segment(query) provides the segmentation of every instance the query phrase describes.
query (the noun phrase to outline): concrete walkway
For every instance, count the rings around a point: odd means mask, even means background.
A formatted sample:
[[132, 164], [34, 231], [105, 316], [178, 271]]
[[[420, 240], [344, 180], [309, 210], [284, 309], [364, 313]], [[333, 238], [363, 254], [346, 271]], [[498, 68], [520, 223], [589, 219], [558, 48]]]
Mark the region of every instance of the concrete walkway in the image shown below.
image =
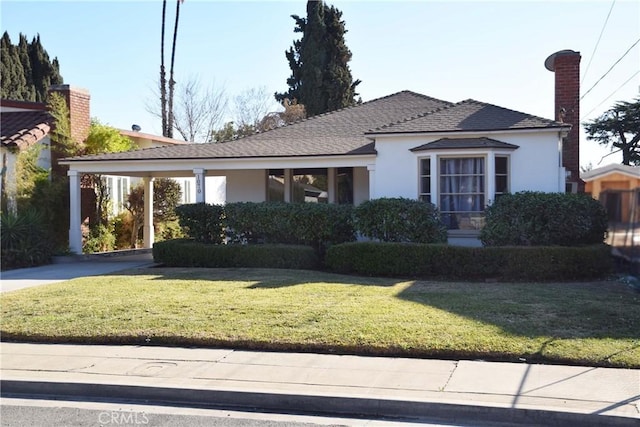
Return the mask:
[[85, 400], [146, 401], [172, 405], [331, 415], [427, 419], [476, 425], [505, 422], [511, 425], [579, 425], [640, 426], [640, 370], [467, 361], [457, 361], [327, 355], [300, 353], [276, 353], [193, 348], [141, 346], [56, 345], [55, 344], [1, 343], [1, 388], [4, 396], [19, 397], [26, 394]]
[[108, 274], [128, 269], [153, 265], [153, 257], [150, 250], [137, 250], [135, 251], [115, 252], [99, 254], [63, 257], [56, 263], [30, 268], [26, 268], [4, 271], [0, 273], [0, 292], [6, 292], [36, 286], [44, 285], [69, 280], [74, 278]]

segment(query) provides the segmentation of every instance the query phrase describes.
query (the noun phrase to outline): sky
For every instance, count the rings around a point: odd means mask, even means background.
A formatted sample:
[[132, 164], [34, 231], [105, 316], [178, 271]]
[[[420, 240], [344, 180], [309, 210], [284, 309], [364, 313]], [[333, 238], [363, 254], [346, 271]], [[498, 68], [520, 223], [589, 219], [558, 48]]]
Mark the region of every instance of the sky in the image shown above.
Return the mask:
[[[364, 102], [406, 89], [451, 102], [473, 99], [550, 119], [554, 118], [554, 75], [543, 67], [546, 57], [559, 50], [570, 49], [581, 53], [581, 121], [594, 120], [616, 102], [636, 99], [640, 91], [640, 2], [629, 0], [573, 1], [529, 1], [339, 0], [326, 2], [342, 11], [347, 31], [346, 42], [353, 55], [350, 65], [353, 77], [362, 81], [357, 90]], [[158, 0], [130, 1], [56, 1], [0, 0], [0, 27], [17, 43], [20, 32], [30, 39], [38, 34], [50, 57], [58, 58], [65, 83], [87, 89], [91, 95], [91, 116], [122, 130], [138, 123], [144, 133], [161, 134], [160, 120], [148, 112], [146, 106], [157, 102], [154, 93], [159, 74], [162, 1]], [[250, 89], [263, 87], [270, 93], [286, 91], [290, 70], [284, 53], [298, 37], [291, 14], [306, 16], [306, 1], [186, 0], [181, 6], [174, 75], [178, 82], [197, 77], [203, 86], [222, 87], [230, 98]], [[622, 161], [619, 153], [610, 155], [610, 149], [588, 140], [583, 130], [581, 137], [581, 165], [597, 167]], [[168, 0], [165, 60], [168, 66], [176, 1]]]

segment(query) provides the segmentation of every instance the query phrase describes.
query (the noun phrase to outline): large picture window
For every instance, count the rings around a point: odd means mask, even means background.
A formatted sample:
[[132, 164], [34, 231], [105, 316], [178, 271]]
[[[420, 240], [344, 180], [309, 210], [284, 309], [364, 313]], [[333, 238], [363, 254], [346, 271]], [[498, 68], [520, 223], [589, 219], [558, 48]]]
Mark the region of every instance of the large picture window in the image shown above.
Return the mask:
[[443, 221], [449, 229], [475, 230], [481, 228], [486, 197], [485, 191], [485, 159], [481, 157], [471, 158], [439, 158], [439, 206]]

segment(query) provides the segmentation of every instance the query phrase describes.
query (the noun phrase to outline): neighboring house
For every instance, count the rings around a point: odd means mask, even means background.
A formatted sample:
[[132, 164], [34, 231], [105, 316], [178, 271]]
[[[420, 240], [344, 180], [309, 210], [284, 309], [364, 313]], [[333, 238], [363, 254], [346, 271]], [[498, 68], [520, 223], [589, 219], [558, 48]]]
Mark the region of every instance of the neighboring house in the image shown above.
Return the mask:
[[[1, 135], [0, 153], [2, 160], [2, 178], [0, 192], [7, 198], [7, 209], [15, 213], [17, 208], [16, 203], [17, 184], [16, 179], [16, 161], [19, 152], [26, 150], [35, 145], [42, 147], [38, 160], [38, 165], [46, 169], [59, 169], [57, 151], [51, 147], [50, 131], [55, 125], [45, 103], [8, 100], [2, 99], [0, 103], [0, 123]], [[90, 93], [85, 89], [64, 84], [51, 86], [50, 91], [60, 93], [64, 98], [69, 109], [71, 138], [78, 143], [82, 143], [87, 137], [90, 129]], [[127, 176], [105, 176], [112, 202], [112, 210], [111, 214], [115, 215], [122, 211], [124, 203], [132, 185], [136, 185], [136, 179], [132, 180]], [[170, 145], [188, 144], [186, 142], [140, 132], [121, 130], [120, 133], [132, 139], [140, 149], [145, 149]], [[82, 218], [88, 218], [95, 209], [95, 194], [93, 188], [82, 188]], [[179, 179], [183, 192], [183, 203], [191, 203], [195, 198], [195, 178]]]
[[2, 178], [0, 182], [0, 193], [6, 198], [7, 210], [15, 214], [17, 210], [17, 176], [16, 167], [19, 153], [40, 144], [41, 149], [37, 165], [47, 169], [51, 165], [49, 132], [51, 128], [51, 117], [46, 110], [46, 105], [42, 103], [19, 101], [0, 100], [0, 127], [1, 131], [0, 142], [0, 153], [2, 164]]
[[585, 182], [585, 192], [589, 193], [594, 198], [600, 200], [607, 211], [611, 223], [636, 224], [640, 225], [640, 166], [630, 166], [619, 164], [612, 164], [582, 173], [581, 177]]
[[[409, 91], [404, 91], [230, 142], [185, 145], [64, 159], [63, 163], [69, 166], [72, 182], [70, 247], [74, 252], [80, 250], [78, 205], [80, 201], [76, 191], [81, 173], [92, 173], [142, 177], [147, 193], [152, 191], [152, 177], [196, 177], [196, 202], [205, 202], [205, 177], [220, 176], [226, 179], [226, 202], [280, 200], [288, 202], [306, 200], [310, 187], [326, 193], [326, 197], [310, 197], [316, 201], [357, 204], [370, 199], [386, 197], [401, 197], [431, 201], [439, 208], [452, 236], [476, 236], [482, 226], [484, 208], [503, 193], [530, 190], [549, 192], [578, 191], [583, 184], [579, 178], [578, 124], [579, 110], [579, 52], [561, 51], [548, 57], [545, 66], [556, 74], [556, 121], [473, 100], [452, 103]], [[150, 213], [145, 211], [144, 246], [151, 247], [154, 239]]]

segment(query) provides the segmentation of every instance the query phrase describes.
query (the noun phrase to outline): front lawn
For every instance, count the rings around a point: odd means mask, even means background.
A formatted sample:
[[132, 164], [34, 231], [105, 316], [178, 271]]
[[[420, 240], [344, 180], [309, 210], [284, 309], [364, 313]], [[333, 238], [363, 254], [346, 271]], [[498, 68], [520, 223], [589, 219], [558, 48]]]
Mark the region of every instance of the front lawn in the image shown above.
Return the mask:
[[640, 294], [619, 282], [567, 283], [478, 283], [415, 281], [354, 277], [310, 271], [263, 269], [200, 269], [156, 268], [123, 272], [118, 275], [85, 278], [0, 295], [2, 311], [1, 335], [3, 340], [43, 342], [110, 343], [215, 346], [249, 349], [351, 353], [358, 354], [540, 362], [640, 368]]

